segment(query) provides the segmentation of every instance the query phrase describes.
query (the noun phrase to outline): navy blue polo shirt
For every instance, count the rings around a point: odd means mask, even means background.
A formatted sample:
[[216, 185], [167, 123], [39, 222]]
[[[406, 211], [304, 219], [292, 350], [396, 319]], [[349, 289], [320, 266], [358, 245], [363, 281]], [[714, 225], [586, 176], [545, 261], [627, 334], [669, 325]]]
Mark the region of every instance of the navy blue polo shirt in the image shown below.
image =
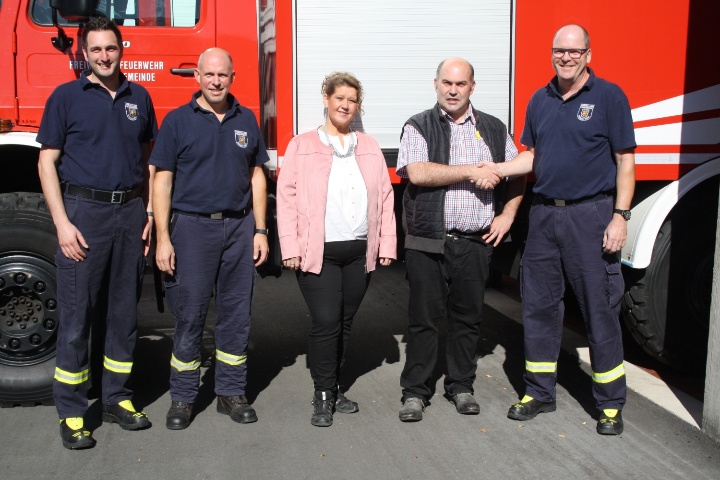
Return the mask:
[[190, 102], [170, 112], [164, 120], [149, 162], [156, 167], [174, 172], [174, 185], [171, 208], [182, 211], [200, 213], [212, 213], [222, 211], [239, 211], [250, 205], [250, 168], [264, 164], [269, 158], [255, 117], [251, 110], [239, 105], [234, 96], [227, 95], [231, 105], [221, 123], [213, 112], [204, 109], [196, 102], [201, 92], [197, 91]]
[[157, 133], [157, 123], [151, 98], [145, 88], [137, 84], [128, 82], [124, 75], [120, 74], [121, 84], [114, 99], [104, 87], [88, 80], [91, 70], [81, 73], [80, 79], [58, 86], [47, 101], [37, 138], [38, 143], [62, 150], [58, 170], [61, 181], [84, 187], [103, 190], [128, 190], [142, 184], [145, 178], [145, 165], [143, 161], [141, 144], [153, 141]]
[[595, 76], [593, 71], [588, 68], [590, 77], [580, 91], [565, 101], [558, 90], [556, 77], [546, 86], [537, 91], [530, 100], [526, 114], [525, 126], [521, 138], [521, 144], [535, 148], [534, 173], [537, 180], [533, 188], [534, 192], [549, 198], [572, 200], [595, 195], [615, 188], [617, 168], [614, 156], [615, 152], [636, 147], [632, 118], [628, 99], [618, 86]]

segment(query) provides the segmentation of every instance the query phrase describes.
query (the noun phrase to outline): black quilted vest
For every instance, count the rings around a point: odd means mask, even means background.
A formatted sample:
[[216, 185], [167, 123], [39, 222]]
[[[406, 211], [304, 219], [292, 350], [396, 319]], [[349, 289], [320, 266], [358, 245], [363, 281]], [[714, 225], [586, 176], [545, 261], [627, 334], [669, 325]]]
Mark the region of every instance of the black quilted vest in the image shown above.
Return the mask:
[[[405, 232], [405, 248], [434, 253], [443, 253], [445, 238], [444, 204], [446, 187], [422, 187], [409, 182], [403, 195], [403, 225]], [[405, 123], [412, 125], [427, 142], [429, 161], [449, 165], [451, 129], [448, 121], [442, 113], [437, 103], [435, 107], [413, 116]], [[508, 130], [499, 119], [474, 109], [472, 111], [476, 121], [476, 128], [490, 149], [494, 163], [503, 162], [505, 158], [505, 144]], [[496, 213], [502, 210], [501, 200], [505, 195], [505, 182], [503, 181], [495, 190], [494, 200]]]

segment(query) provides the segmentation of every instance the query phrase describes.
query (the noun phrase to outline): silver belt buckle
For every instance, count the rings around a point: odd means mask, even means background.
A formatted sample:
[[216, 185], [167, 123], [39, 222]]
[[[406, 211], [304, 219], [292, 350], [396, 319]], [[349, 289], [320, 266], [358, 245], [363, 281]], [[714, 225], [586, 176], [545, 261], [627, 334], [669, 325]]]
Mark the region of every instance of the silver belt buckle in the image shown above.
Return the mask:
[[113, 191], [112, 194], [111, 199], [111, 203], [123, 203], [125, 192], [123, 191]]
[[218, 212], [210, 214], [210, 218], [213, 219], [223, 219], [223, 212]]
[[566, 204], [565, 200], [559, 199], [553, 199], [554, 203], [555, 206], [560, 207], [565, 207], [566, 205]]

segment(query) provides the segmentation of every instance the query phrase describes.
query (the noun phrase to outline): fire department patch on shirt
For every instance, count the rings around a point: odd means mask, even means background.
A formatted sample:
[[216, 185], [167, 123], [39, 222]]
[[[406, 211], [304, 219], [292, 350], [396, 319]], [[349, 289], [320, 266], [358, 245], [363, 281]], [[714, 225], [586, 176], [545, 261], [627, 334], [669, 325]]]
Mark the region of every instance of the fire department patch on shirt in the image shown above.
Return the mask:
[[136, 121], [138, 117], [138, 109], [137, 105], [128, 103], [126, 101], [125, 105], [125, 109], [127, 118], [132, 121]]
[[247, 146], [247, 132], [243, 131], [235, 130], [235, 141], [238, 146], [242, 148], [246, 148]]
[[589, 121], [592, 115], [595, 105], [591, 104], [581, 104], [577, 114], [577, 118], [581, 121]]

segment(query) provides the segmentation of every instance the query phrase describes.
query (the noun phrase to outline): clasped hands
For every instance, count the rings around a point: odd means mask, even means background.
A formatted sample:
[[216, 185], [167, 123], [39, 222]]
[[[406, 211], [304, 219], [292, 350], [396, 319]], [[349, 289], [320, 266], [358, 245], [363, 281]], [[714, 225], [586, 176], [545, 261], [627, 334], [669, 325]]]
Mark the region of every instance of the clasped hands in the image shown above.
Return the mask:
[[476, 165], [467, 165], [467, 172], [468, 180], [476, 186], [476, 188], [485, 189], [493, 189], [504, 177], [501, 171], [495, 163], [483, 161]]

